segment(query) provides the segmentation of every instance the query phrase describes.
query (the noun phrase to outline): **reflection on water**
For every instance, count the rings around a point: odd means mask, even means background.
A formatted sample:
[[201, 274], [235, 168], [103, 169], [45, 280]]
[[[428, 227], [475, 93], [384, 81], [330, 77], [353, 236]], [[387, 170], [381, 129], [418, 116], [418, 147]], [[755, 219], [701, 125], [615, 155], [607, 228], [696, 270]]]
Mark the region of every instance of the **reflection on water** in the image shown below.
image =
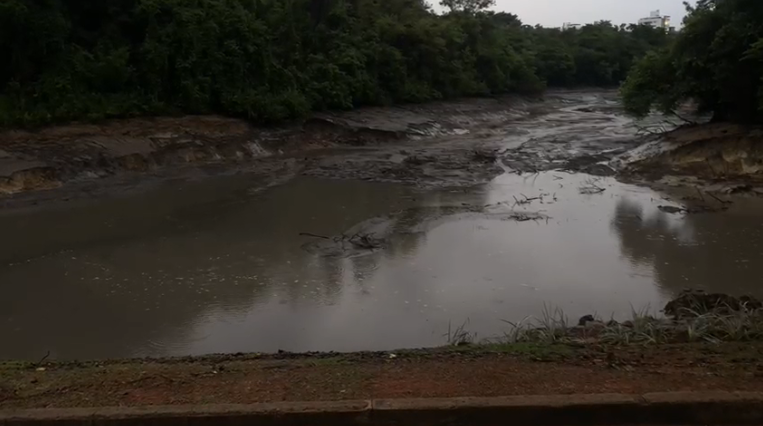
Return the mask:
[[[658, 306], [685, 287], [763, 295], [757, 284], [763, 268], [759, 219], [763, 206], [757, 200], [741, 199], [724, 214], [668, 215], [656, 209], [666, 195], [604, 179], [598, 183], [608, 188], [603, 194], [580, 196], [578, 188], [586, 177], [549, 173], [525, 179], [514, 175], [501, 176], [487, 186], [468, 191], [419, 192], [403, 186], [359, 182], [300, 179], [258, 194], [247, 190], [252, 184], [244, 177], [173, 183], [148, 193], [36, 211], [5, 211], [0, 217], [0, 233], [13, 243], [0, 247], [0, 358], [38, 359], [48, 351], [57, 359], [199, 354], [217, 352], [393, 349], [443, 344], [448, 324], [469, 320], [469, 330], [486, 338], [503, 332], [501, 319], [516, 320], [539, 313], [545, 304], [561, 307], [570, 317], [596, 312], [604, 316], [628, 316], [632, 307]], [[374, 216], [394, 225], [384, 248], [361, 256], [325, 256], [302, 249], [312, 239], [299, 234], [339, 235]], [[511, 209], [548, 215], [548, 220], [518, 222], [505, 219]], [[515, 199], [543, 195], [533, 203], [514, 207]]]
[[652, 267], [655, 282], [665, 293], [674, 294], [688, 288], [739, 295], [748, 294], [763, 295], [763, 288], [759, 278], [763, 272], [763, 266], [760, 262], [763, 257], [763, 229], [760, 218], [763, 213], [763, 206], [759, 200], [754, 199], [738, 198], [730, 210], [721, 214], [700, 214], [688, 215], [677, 224], [670, 221], [670, 215], [660, 212], [646, 211], [642, 206], [627, 199], [620, 200], [615, 208], [613, 227], [621, 241], [621, 252], [636, 264]]

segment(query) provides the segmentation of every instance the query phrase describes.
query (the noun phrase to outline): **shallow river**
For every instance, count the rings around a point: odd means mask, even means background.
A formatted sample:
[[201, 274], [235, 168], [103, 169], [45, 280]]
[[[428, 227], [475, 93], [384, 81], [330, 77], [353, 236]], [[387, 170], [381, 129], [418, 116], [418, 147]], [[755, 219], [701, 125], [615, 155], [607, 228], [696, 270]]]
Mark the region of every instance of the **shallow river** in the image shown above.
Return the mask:
[[[390, 184], [300, 178], [262, 192], [250, 191], [256, 182], [244, 175], [203, 180], [169, 182], [146, 192], [59, 204], [54, 208], [0, 211], [0, 235], [14, 243], [0, 246], [0, 358], [39, 359], [49, 351], [55, 359], [177, 355], [248, 351], [323, 351], [382, 350], [445, 344], [448, 329], [464, 324], [468, 331], [484, 338], [500, 335], [506, 328], [504, 321], [539, 315], [545, 307], [559, 308], [574, 321], [584, 313], [627, 319], [632, 309], [661, 308], [667, 299], [687, 287], [763, 296], [763, 252], [760, 222], [763, 204], [754, 198], [738, 198], [728, 212], [685, 215], [667, 214], [656, 208], [660, 205], [680, 205], [683, 194], [665, 194], [603, 178], [594, 183], [605, 192], [581, 196], [579, 188], [593, 183], [587, 175], [547, 173], [534, 176], [502, 175], [487, 185], [469, 190], [427, 192]], [[320, 250], [332, 240], [300, 235], [306, 233], [328, 236], [355, 233], [359, 230], [381, 230], [386, 239], [378, 250]], [[509, 213], [532, 212], [521, 222]], [[544, 197], [516, 206], [516, 199]]]

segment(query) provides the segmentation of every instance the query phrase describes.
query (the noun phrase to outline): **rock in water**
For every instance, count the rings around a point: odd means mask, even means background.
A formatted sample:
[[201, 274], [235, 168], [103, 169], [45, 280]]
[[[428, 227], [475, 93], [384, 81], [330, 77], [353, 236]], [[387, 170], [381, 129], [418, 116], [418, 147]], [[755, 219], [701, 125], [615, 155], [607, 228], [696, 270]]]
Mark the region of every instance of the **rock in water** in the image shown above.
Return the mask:
[[587, 323], [596, 321], [593, 315], [585, 315], [579, 319], [578, 326], [586, 326]]

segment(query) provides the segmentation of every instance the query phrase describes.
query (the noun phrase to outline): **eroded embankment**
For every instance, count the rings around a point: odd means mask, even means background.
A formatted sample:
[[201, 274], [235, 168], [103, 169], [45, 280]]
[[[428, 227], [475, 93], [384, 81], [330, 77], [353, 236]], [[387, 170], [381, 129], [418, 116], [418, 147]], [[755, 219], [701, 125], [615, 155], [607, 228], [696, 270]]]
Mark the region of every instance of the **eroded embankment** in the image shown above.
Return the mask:
[[[531, 101], [514, 98], [498, 99], [476, 99], [445, 103], [434, 103], [412, 107], [366, 108], [349, 112], [319, 114], [304, 122], [278, 128], [258, 128], [242, 120], [213, 116], [192, 116], [172, 118], [150, 118], [115, 120], [96, 125], [78, 124], [46, 128], [35, 131], [10, 130], [0, 133], [0, 194], [5, 194], [58, 187], [68, 182], [113, 176], [125, 172], [146, 172], [171, 169], [186, 165], [224, 164], [257, 172], [268, 173], [280, 167], [288, 157], [302, 156], [318, 148], [390, 145], [400, 142], [437, 137], [480, 134], [480, 138], [499, 133], [495, 129], [508, 119], [526, 115], [534, 108]], [[307, 174], [322, 176], [339, 174], [343, 177], [398, 181], [410, 180], [416, 173], [409, 171], [436, 163], [430, 158], [416, 153], [397, 150], [378, 154], [379, 165], [372, 161], [360, 171], [344, 176], [330, 160], [326, 164], [304, 161], [310, 170]], [[461, 150], [449, 161], [440, 161], [442, 172], [435, 170], [435, 174], [466, 167], [473, 161], [473, 152]], [[501, 171], [496, 167], [491, 176]], [[481, 173], [475, 169], [466, 173]]]
[[[461, 187], [484, 183], [507, 170], [522, 173], [556, 170], [620, 177], [629, 180], [685, 185], [702, 184], [710, 189], [734, 191], [753, 187], [763, 175], [762, 129], [716, 123], [682, 127], [659, 135], [647, 130], [657, 123], [660, 130], [676, 126], [664, 117], [655, 115], [638, 122], [623, 113], [615, 91], [566, 91], [549, 93], [542, 99], [503, 98], [462, 100], [410, 106], [370, 108], [317, 115], [304, 122], [276, 128], [257, 128], [242, 120], [213, 116], [115, 120], [96, 125], [75, 124], [32, 131], [11, 130], [0, 133], [0, 195], [59, 187], [72, 182], [89, 182], [99, 178], [129, 175], [139, 179], [149, 174], [160, 178], [179, 170], [195, 170], [208, 165], [219, 165], [226, 170], [259, 173], [267, 178], [285, 174], [411, 184], [421, 187]], [[103, 182], [97, 186], [107, 192], [108, 183]]]
[[700, 125], [684, 126], [656, 137], [653, 141], [625, 154], [617, 159], [623, 176], [674, 184], [704, 184], [713, 189], [729, 193], [753, 189], [763, 183], [763, 129], [759, 127], [737, 125], [725, 123], [709, 123]]
[[325, 146], [330, 143], [366, 143], [380, 139], [390, 139], [397, 136], [392, 132], [376, 132], [347, 128], [327, 122], [311, 121], [302, 126], [271, 130], [256, 128], [241, 120], [212, 116], [136, 119], [113, 121], [99, 125], [72, 125], [45, 129], [34, 132], [26, 131], [8, 131], [0, 135], [0, 193], [14, 193], [29, 190], [52, 188], [69, 181], [112, 176], [121, 172], [141, 172], [182, 165], [226, 162], [236, 164], [250, 163], [254, 160], [266, 158], [274, 154]]

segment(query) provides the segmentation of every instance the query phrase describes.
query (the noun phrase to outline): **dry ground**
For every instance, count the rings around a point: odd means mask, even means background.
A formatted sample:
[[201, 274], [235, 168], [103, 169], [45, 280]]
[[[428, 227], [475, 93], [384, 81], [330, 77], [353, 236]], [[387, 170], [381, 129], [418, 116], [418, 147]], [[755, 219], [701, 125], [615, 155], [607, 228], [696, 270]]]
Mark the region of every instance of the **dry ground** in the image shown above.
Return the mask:
[[482, 396], [549, 394], [639, 393], [665, 391], [737, 390], [742, 391], [763, 391], [763, 343], [699, 344], [613, 347], [597, 346], [530, 345], [526, 344], [459, 347], [390, 353], [256, 355], [248, 354], [172, 359], [112, 361], [81, 363], [6, 363], [0, 365], [0, 408], [119, 406], [213, 403], [254, 403], [258, 402], [423, 397]]

